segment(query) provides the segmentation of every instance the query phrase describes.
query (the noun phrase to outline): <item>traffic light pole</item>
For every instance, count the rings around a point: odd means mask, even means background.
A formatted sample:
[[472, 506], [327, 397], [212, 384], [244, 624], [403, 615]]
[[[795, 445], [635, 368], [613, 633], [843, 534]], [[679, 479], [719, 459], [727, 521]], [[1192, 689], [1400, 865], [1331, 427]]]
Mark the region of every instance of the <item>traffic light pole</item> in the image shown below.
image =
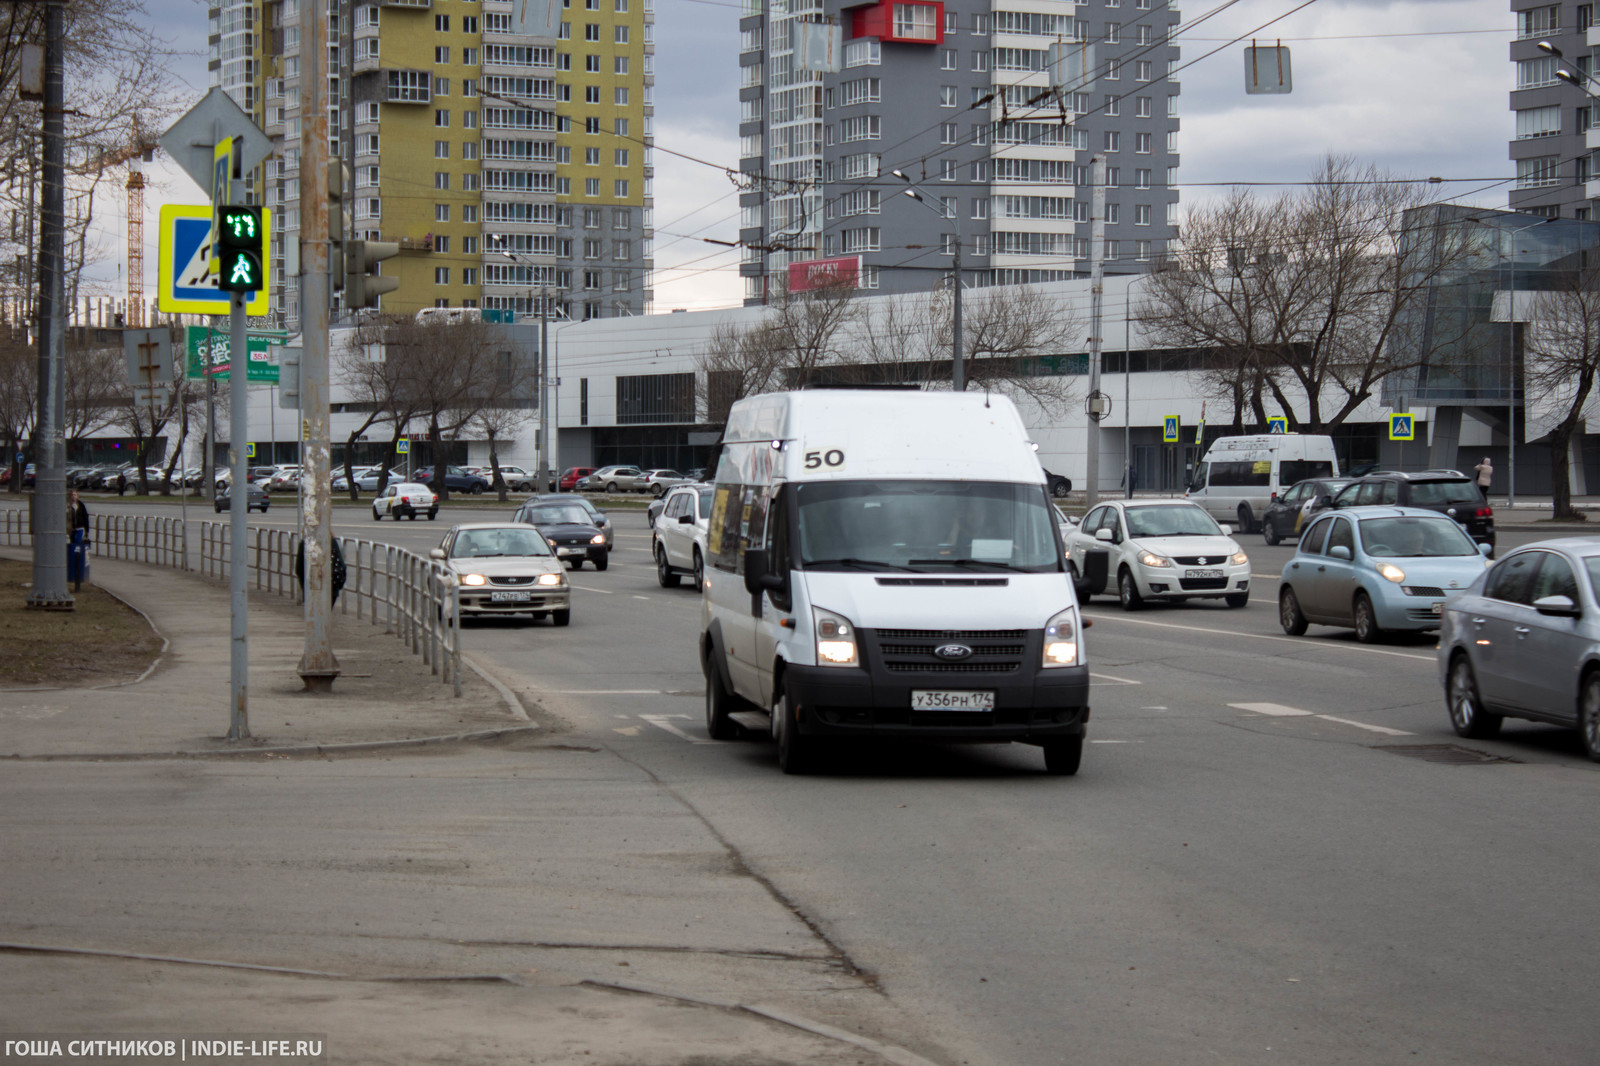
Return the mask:
[[302, 9], [313, 14], [302, 18], [301, 80], [301, 192], [299, 313], [302, 336], [300, 396], [304, 438], [301, 479], [304, 564], [305, 638], [298, 672], [307, 691], [328, 692], [341, 671], [332, 648], [330, 630], [332, 607], [329, 352], [330, 253], [329, 144], [328, 111], [326, 104], [328, 21], [323, 4]]
[[233, 292], [229, 300], [230, 356], [229, 376], [230, 416], [229, 464], [231, 479], [229, 492], [231, 637], [230, 642], [230, 725], [227, 738], [234, 741], [249, 738], [247, 687], [248, 672], [247, 551], [246, 538], [249, 500], [247, 459], [248, 425], [248, 370], [246, 293]]

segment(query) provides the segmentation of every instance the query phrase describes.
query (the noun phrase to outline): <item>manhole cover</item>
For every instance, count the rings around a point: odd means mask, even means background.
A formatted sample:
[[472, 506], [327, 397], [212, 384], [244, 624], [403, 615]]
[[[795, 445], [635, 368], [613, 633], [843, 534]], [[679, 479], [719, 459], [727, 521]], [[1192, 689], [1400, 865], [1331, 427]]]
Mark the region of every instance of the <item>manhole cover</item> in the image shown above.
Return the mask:
[[1450, 765], [1479, 765], [1503, 763], [1519, 763], [1520, 760], [1467, 748], [1452, 744], [1426, 744], [1422, 745], [1378, 745], [1376, 749], [1435, 763]]

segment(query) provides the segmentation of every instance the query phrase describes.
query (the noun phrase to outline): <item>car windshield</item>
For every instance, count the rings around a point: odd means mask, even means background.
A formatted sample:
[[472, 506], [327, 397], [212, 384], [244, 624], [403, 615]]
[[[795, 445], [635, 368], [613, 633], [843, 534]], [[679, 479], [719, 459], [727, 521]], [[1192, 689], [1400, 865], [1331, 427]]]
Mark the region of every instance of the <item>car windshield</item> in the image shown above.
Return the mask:
[[1411, 487], [1410, 500], [1412, 505], [1458, 504], [1468, 503], [1475, 504], [1482, 502], [1475, 484], [1470, 479], [1414, 482]]
[[537, 530], [506, 527], [494, 529], [464, 530], [458, 534], [452, 550], [452, 557], [547, 556], [551, 554], [548, 545]]
[[909, 481], [844, 481], [803, 483], [796, 486], [801, 567], [812, 570], [887, 570], [929, 572], [950, 568], [1047, 572], [1061, 570], [1051, 512], [1041, 485], [913, 480]]
[[593, 524], [589, 514], [582, 506], [576, 504], [563, 504], [536, 507], [530, 510], [528, 520], [534, 525], [567, 523], [582, 524]]
[[1221, 529], [1205, 511], [1195, 505], [1175, 504], [1144, 507], [1131, 507], [1124, 510], [1130, 537], [1195, 536], [1221, 536]]
[[1457, 523], [1447, 518], [1419, 517], [1384, 517], [1365, 519], [1359, 523], [1362, 546], [1367, 555], [1377, 558], [1414, 558], [1476, 556], [1479, 550]]

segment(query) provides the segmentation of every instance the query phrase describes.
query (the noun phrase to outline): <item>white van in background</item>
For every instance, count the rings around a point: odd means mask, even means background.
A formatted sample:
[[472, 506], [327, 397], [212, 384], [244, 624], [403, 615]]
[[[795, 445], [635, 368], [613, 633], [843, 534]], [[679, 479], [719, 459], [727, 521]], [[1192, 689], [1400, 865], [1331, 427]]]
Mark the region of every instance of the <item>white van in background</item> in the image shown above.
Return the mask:
[[1089, 679], [1076, 597], [1064, 566], [1057, 520], [1033, 446], [1012, 403], [995, 393], [814, 389], [750, 397], [733, 404], [727, 423], [706, 538], [700, 653], [706, 684], [706, 725], [713, 739], [733, 739], [742, 727], [773, 733], [784, 773], [804, 772], [821, 748], [855, 739], [1023, 742], [1043, 747], [1047, 772], [1071, 775], [1079, 766], [1089, 710]]
[[1315, 477], [1337, 477], [1339, 470], [1332, 438], [1326, 435], [1274, 434], [1218, 438], [1194, 472], [1184, 497], [1200, 505], [1219, 522], [1236, 523], [1241, 533], [1256, 531], [1271, 499], [1298, 481]]

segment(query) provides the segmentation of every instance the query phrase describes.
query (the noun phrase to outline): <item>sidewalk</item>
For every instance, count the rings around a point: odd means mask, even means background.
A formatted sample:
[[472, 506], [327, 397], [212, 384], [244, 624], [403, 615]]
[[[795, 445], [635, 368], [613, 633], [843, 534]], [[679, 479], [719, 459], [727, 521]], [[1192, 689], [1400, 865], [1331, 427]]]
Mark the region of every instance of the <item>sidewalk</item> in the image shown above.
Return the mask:
[[[381, 627], [335, 610], [331, 629], [341, 671], [330, 696], [305, 693], [297, 671], [304, 644], [303, 608], [279, 594], [250, 593], [248, 711], [251, 738], [241, 743], [225, 740], [230, 721], [230, 594], [226, 584], [161, 567], [93, 558], [93, 582], [143, 613], [168, 643], [160, 660], [142, 681], [107, 687], [5, 691], [0, 711], [0, 757], [78, 756], [98, 754], [114, 757], [384, 743], [492, 730], [535, 729], [520, 702], [469, 668], [463, 670], [463, 695], [458, 699], [404, 643]], [[5, 548], [0, 553], [14, 559], [29, 559], [26, 549]]]
[[[893, 1009], [757, 881], [728, 873], [717, 842], [673, 798], [618, 759], [575, 766], [565, 745], [545, 743], [533, 702], [467, 668], [458, 700], [399, 639], [367, 621], [335, 612], [332, 635], [342, 671], [331, 696], [304, 693], [296, 669], [304, 641], [301, 609], [283, 596], [251, 594], [248, 742], [223, 740], [229, 724], [229, 593], [224, 583], [173, 570], [96, 558], [92, 580], [146, 615], [168, 643], [157, 665], [139, 680], [102, 688], [0, 691], [0, 762], [11, 782], [0, 837], [36, 857], [11, 872], [27, 905], [0, 923], [0, 1035], [325, 1037], [328, 1062], [347, 1064], [453, 1061], [641, 1066], [780, 1063], [791, 1066], [935, 1066], [928, 1058], [865, 1034], [882, 1032], [872, 1020]], [[165, 796], [178, 778], [207, 780], [207, 804], [224, 813], [266, 775], [360, 803], [361, 789], [338, 790], [312, 753], [454, 750], [462, 735], [510, 735], [520, 743], [476, 764], [542, 781], [539, 801], [515, 818], [495, 814], [490, 791], [478, 851], [494, 855], [494, 834], [513, 824], [542, 844], [547, 860], [508, 913], [507, 887], [528, 877], [519, 850], [518, 874], [451, 872], [452, 890], [478, 894], [440, 940], [414, 923], [411, 907], [430, 892], [423, 873], [402, 878], [396, 853], [430, 855], [439, 842], [393, 840], [380, 819], [341, 851], [310, 825], [281, 842], [250, 825], [248, 854], [201, 809], [152, 797], [135, 785], [155, 775]], [[65, 799], [81, 789], [88, 804], [112, 796], [121, 830], [95, 836]], [[338, 872], [365, 861], [381, 872], [360, 881], [339, 879]], [[97, 762], [149, 761], [151, 770], [102, 771]], [[377, 955], [342, 918], [373, 927]], [[512, 927], [541, 930], [540, 942], [510, 940]], [[342, 954], [342, 964], [320, 967], [300, 961]], [[362, 778], [371, 764], [355, 755], [348, 772]], [[268, 772], [253, 764], [278, 753], [284, 760]], [[246, 911], [267, 921], [237, 925]]]

